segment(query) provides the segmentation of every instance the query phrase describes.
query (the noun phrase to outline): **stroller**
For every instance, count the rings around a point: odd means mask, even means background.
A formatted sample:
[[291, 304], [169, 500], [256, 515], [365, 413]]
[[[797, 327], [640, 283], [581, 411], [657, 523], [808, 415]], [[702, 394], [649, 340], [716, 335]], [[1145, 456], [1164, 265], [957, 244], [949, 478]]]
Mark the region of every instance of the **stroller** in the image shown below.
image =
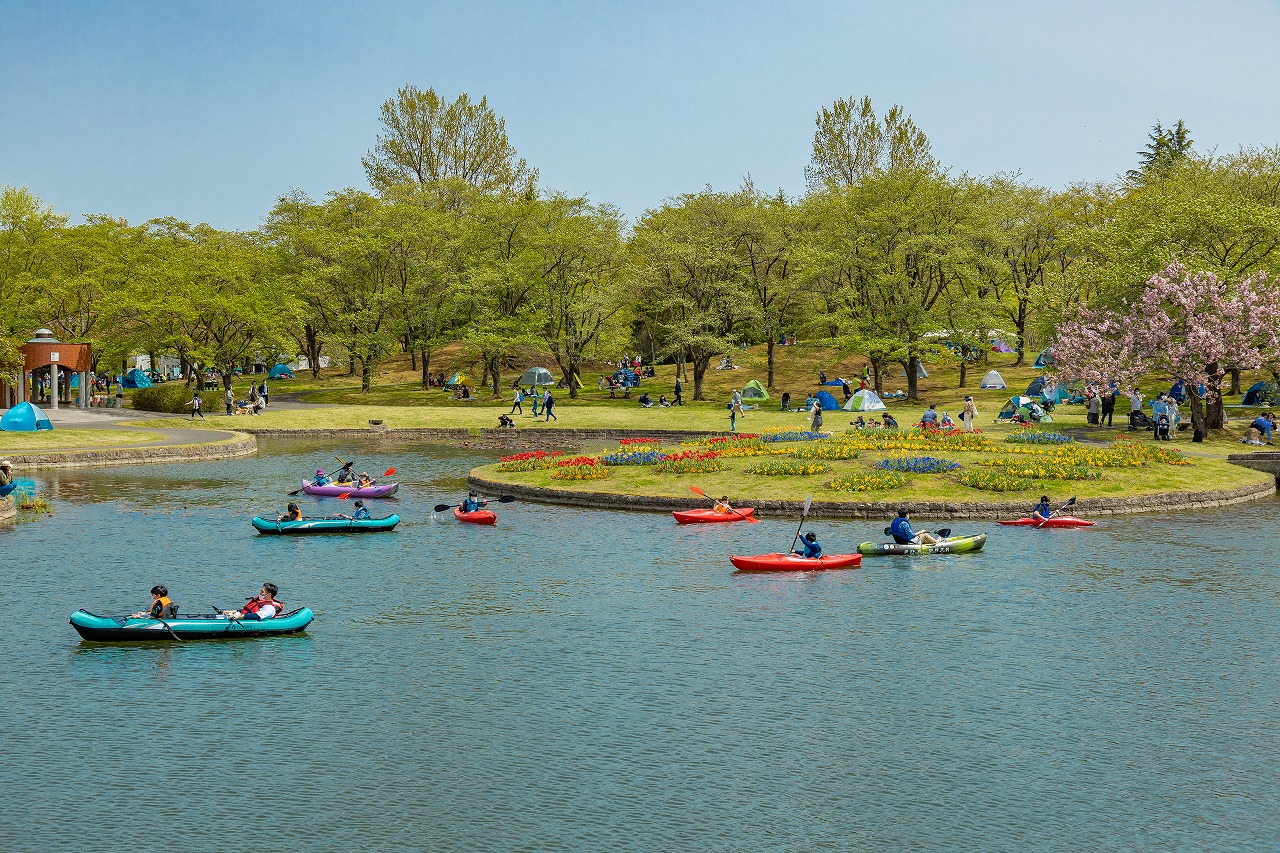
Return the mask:
[[1129, 412], [1129, 424], [1128, 429], [1132, 431], [1140, 430], [1155, 429], [1156, 424], [1154, 420], [1141, 410], [1134, 410]]
[[781, 398], [780, 411], [785, 412], [790, 411], [790, 404], [791, 396], [789, 392], [784, 392]]
[[1167, 413], [1163, 412], [1156, 416], [1154, 423], [1154, 440], [1171, 440], [1172, 423], [1170, 417]]

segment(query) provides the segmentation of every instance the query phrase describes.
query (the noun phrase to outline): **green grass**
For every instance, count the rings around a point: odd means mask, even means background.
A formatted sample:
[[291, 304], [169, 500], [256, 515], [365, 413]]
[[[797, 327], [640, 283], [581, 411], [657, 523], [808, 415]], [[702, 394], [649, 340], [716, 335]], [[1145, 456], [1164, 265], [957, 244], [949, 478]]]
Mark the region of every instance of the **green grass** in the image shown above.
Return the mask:
[[116, 431], [93, 429], [68, 429], [56, 428], [53, 430], [17, 433], [13, 432], [0, 432], [0, 454], [11, 453], [21, 453], [84, 448], [96, 448], [142, 444], [164, 439], [163, 433], [142, 430]]

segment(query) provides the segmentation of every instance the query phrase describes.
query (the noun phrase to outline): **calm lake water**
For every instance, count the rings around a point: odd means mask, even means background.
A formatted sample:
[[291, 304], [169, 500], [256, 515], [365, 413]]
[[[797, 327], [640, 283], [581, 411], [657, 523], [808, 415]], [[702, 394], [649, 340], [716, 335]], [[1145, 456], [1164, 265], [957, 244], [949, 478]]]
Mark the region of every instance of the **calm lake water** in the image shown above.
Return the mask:
[[[56, 506], [52, 517], [0, 529], [0, 659], [0, 849], [573, 850], [1275, 850], [1280, 848], [1280, 686], [1277, 620], [1280, 501], [1175, 516], [1105, 519], [1092, 531], [1032, 531], [957, 521], [954, 528], [990, 533], [982, 554], [919, 559], [871, 558], [857, 571], [786, 575], [735, 575], [726, 554], [782, 550], [793, 537], [795, 521], [678, 528], [669, 515], [596, 512], [518, 503], [502, 507], [497, 528], [462, 526], [430, 506], [458, 499], [467, 469], [494, 456], [431, 446], [264, 443], [260, 457], [215, 463], [56, 473], [38, 481]], [[250, 641], [118, 646], [82, 643], [66, 619], [78, 607], [109, 615], [145, 608], [150, 585], [165, 582], [186, 613], [237, 606], [269, 579], [289, 606], [310, 605], [317, 618], [306, 635]], [[279, 511], [305, 472], [336, 466], [335, 451], [372, 473], [396, 465], [402, 498], [384, 503], [405, 518], [395, 534], [306, 538], [257, 537], [248, 518]], [[828, 553], [879, 535], [883, 523], [815, 521]], [[304, 512], [328, 512], [339, 502], [302, 497]]]

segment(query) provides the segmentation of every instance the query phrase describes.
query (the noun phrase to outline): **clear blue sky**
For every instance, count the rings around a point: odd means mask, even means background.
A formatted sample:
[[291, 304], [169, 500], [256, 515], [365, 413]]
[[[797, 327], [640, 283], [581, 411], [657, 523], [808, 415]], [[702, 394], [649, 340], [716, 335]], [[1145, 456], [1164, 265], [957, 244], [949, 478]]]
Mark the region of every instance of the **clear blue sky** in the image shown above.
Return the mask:
[[520, 154], [541, 171], [543, 185], [617, 205], [633, 219], [670, 196], [704, 187], [733, 190], [749, 172], [761, 188], [801, 193], [816, 112], [839, 97], [870, 95], [879, 110], [901, 103], [931, 138], [936, 156], [953, 170], [982, 175], [1013, 171], [1052, 188], [1083, 180], [1108, 180], [1132, 166], [1153, 122], [1186, 119], [1200, 150], [1280, 143], [1280, 8], [1274, 0], [1063, 2], [755, 2], [356, 2], [193, 0], [0, 0], [0, 183], [27, 187], [64, 214], [105, 213], [138, 222], [164, 214], [230, 229], [256, 228], [279, 195], [298, 187], [316, 197], [349, 186], [368, 188], [359, 159], [375, 142], [380, 104], [404, 84], [488, 98]]

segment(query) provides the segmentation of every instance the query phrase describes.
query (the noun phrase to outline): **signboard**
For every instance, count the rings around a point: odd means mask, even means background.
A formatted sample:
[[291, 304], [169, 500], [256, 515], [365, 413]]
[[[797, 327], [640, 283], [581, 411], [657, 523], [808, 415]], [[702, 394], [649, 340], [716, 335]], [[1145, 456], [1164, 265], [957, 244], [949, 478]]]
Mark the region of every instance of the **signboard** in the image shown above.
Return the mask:
[[50, 359], [51, 363], [55, 363], [59, 361], [60, 356], [60, 352], [50, 352]]

